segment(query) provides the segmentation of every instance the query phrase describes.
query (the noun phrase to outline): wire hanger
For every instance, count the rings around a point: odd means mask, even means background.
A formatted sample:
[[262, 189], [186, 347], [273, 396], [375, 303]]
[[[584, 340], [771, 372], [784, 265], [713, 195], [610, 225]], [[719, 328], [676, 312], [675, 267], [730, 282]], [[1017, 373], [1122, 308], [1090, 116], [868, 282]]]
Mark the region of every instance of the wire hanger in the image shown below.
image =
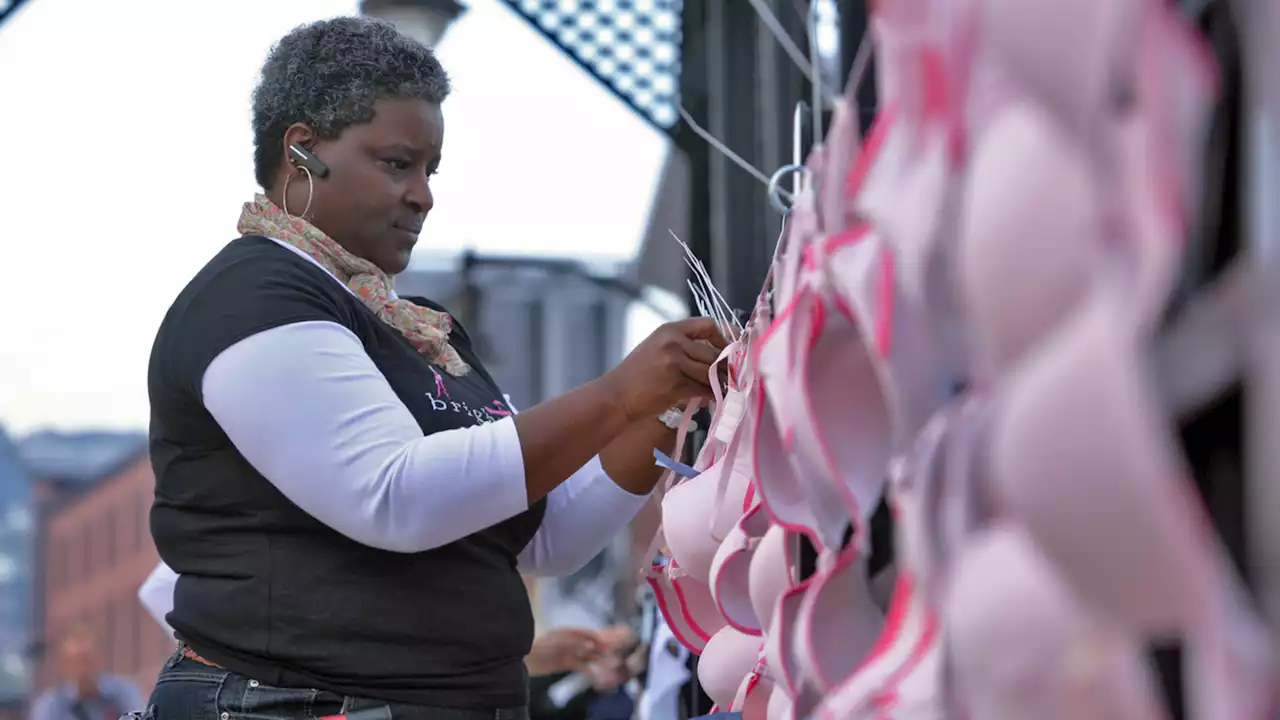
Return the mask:
[[816, 8], [812, 13], [812, 21], [805, 24], [811, 56], [807, 58], [763, 0], [749, 0], [762, 24], [767, 28], [797, 68], [806, 78], [814, 89], [814, 107], [834, 107], [836, 99], [834, 93], [824, 90], [821, 79], [821, 67], [816, 50]]
[[[750, 174], [769, 190], [770, 187], [770, 177], [760, 170], [756, 168], [738, 155], [731, 149], [698, 124], [681, 104], [677, 110], [685, 123], [701, 138], [731, 161]], [[788, 200], [792, 199], [791, 193], [780, 189], [778, 193]]]

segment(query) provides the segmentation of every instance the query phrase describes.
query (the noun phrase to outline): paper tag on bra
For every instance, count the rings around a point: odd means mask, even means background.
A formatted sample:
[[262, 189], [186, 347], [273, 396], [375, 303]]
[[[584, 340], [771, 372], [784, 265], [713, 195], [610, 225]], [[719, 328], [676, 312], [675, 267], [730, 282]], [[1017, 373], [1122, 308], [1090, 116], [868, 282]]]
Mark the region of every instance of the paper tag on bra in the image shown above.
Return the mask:
[[720, 416], [716, 425], [715, 436], [722, 443], [729, 443], [741, 422], [745, 414], [746, 405], [745, 394], [732, 387], [723, 398], [720, 408]]
[[656, 448], [653, 451], [655, 459], [655, 465], [668, 469], [683, 477], [688, 478], [695, 477], [700, 474], [696, 469], [675, 460]]

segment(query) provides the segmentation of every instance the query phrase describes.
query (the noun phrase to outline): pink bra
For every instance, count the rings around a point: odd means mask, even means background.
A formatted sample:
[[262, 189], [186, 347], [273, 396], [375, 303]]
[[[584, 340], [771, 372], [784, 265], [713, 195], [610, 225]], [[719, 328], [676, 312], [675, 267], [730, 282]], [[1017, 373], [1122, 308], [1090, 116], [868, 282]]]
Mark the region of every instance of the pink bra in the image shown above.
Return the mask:
[[[668, 478], [659, 540], [665, 556], [645, 571], [676, 638], [701, 655], [698, 677], [719, 708], [743, 712], [745, 720], [934, 718], [1168, 719], [1143, 653], [1148, 639], [1173, 635], [1185, 641], [1187, 704], [1195, 720], [1251, 720], [1269, 711], [1271, 659], [1266, 634], [1206, 525], [1185, 481], [1179, 452], [1144, 373], [1147, 349], [1181, 262], [1180, 236], [1194, 195], [1200, 130], [1214, 81], [1188, 33], [1158, 0], [1054, 2], [898, 0], [875, 9], [872, 20], [885, 108], [861, 151], [848, 87], [837, 107], [828, 144], [807, 159], [809, 188], [797, 196], [771, 277], [774, 301], [720, 359], [733, 367], [733, 387], [715, 402], [712, 429], [690, 479]], [[887, 488], [897, 523], [896, 584], [886, 615], [870, 597], [864, 564], [867, 519]], [[802, 533], [819, 549], [818, 573], [797, 584], [795, 546]], [[944, 400], [949, 375], [970, 381], [965, 397]], [[856, 541], [842, 544], [850, 524]]]
[[[718, 549], [712, 563], [711, 576], [711, 592], [718, 608], [729, 626], [745, 634], [759, 636], [762, 632], [762, 623], [752, 604], [750, 590], [750, 569], [755, 552], [770, 527], [768, 516], [762, 505], [756, 503], [742, 517], [729, 533]], [[783, 583], [787, 582], [789, 570], [784, 563], [782, 570]], [[779, 594], [786, 585], [779, 587]]]
[[[751, 485], [750, 454], [742, 452], [743, 445], [749, 445], [750, 427], [743, 425], [751, 390], [734, 387], [729, 390], [730, 398], [716, 397], [716, 411], [710, 431], [710, 441], [704, 446], [694, 467], [701, 472], [698, 476], [681, 481], [664, 496], [662, 502], [662, 531], [671, 556], [689, 576], [703, 584], [710, 584], [712, 565], [717, 550], [734, 523], [746, 508]], [[738, 342], [730, 345], [721, 355], [721, 361], [734, 362], [744, 344]], [[718, 395], [718, 369], [713, 365], [711, 383]]]

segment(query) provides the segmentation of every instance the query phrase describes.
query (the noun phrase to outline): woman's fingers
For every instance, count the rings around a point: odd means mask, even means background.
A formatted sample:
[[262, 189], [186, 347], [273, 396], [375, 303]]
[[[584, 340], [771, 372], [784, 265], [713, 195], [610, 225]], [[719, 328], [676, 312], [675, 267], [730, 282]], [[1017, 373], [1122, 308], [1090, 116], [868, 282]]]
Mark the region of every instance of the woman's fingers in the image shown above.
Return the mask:
[[715, 363], [719, 358], [721, 351], [717, 349], [705, 341], [693, 340], [685, 337], [680, 345], [687, 356], [704, 364], [709, 365]]
[[723, 349], [728, 343], [714, 319], [710, 318], [697, 317], [679, 321], [678, 325], [686, 337], [693, 340], [705, 340], [718, 350]]

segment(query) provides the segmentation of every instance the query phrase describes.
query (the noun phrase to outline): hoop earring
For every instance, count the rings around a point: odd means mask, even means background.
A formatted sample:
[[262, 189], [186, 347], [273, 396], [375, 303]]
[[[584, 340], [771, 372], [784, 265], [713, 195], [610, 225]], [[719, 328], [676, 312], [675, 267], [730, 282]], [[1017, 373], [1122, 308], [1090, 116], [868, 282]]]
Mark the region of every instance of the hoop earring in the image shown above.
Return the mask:
[[283, 210], [290, 219], [305, 220], [306, 215], [312, 203], [314, 186], [311, 171], [304, 166], [294, 166], [305, 174], [308, 182], [308, 196], [306, 205], [301, 215], [295, 217], [289, 212], [287, 199], [289, 182], [293, 173], [286, 177], [282, 194]]

